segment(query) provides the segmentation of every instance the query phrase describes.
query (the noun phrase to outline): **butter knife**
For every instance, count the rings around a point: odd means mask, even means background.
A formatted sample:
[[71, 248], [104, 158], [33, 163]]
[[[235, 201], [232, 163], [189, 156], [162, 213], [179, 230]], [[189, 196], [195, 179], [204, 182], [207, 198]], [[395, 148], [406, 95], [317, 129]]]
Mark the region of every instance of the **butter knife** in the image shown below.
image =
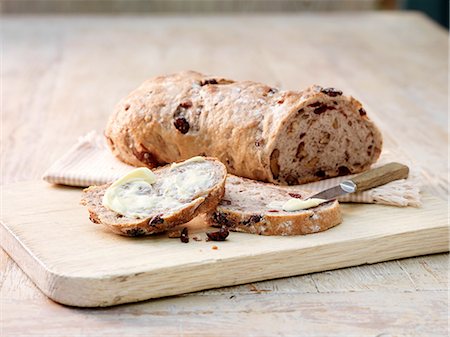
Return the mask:
[[346, 194], [364, 191], [376, 187], [383, 185], [396, 180], [408, 178], [409, 170], [408, 166], [395, 162], [393, 162], [367, 171], [342, 182], [338, 185], [322, 191], [308, 198], [308, 199], [315, 198], [327, 200], [330, 200]]

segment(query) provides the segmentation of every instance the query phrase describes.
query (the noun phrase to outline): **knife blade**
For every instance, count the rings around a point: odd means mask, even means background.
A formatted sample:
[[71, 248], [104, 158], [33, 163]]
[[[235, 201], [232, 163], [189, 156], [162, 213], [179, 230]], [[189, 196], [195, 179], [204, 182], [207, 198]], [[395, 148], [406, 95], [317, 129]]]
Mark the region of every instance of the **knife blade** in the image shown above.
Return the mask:
[[351, 180], [347, 180], [342, 182], [338, 185], [322, 191], [314, 195], [309, 197], [308, 199], [315, 198], [321, 199], [328, 200], [334, 199], [338, 197], [346, 194], [355, 192], [357, 188], [355, 183]]
[[326, 200], [330, 200], [346, 194], [363, 191], [386, 184], [392, 181], [407, 178], [409, 173], [409, 168], [405, 165], [393, 162], [370, 170], [342, 182], [338, 185], [322, 191], [306, 199], [317, 198]]

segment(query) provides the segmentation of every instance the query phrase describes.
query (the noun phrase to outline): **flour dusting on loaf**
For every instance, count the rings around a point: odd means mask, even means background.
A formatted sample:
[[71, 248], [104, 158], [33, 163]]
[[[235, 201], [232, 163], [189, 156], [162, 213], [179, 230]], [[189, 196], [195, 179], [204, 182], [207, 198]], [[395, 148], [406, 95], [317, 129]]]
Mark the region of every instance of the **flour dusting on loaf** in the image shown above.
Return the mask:
[[284, 91], [259, 83], [248, 81], [235, 81], [189, 71], [166, 76], [157, 77], [146, 81], [118, 104], [107, 125], [105, 135], [114, 154], [121, 160], [131, 165], [152, 167], [200, 155], [216, 157], [226, 165], [228, 172], [239, 176], [278, 184], [293, 185], [366, 170], [377, 160], [381, 151], [382, 139], [380, 132], [367, 115], [360, 102], [336, 89], [313, 86], [303, 91]]

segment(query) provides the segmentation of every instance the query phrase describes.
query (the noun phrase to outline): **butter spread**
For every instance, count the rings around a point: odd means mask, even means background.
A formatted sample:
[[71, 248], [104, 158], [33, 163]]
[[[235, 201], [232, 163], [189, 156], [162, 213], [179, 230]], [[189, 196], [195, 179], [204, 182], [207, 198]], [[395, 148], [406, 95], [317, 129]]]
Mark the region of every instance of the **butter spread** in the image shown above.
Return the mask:
[[282, 205], [282, 209], [289, 212], [307, 209], [310, 208], [315, 207], [326, 201], [327, 200], [317, 198], [313, 198], [305, 200], [303, 200], [296, 198], [291, 198], [286, 202]]
[[323, 199], [313, 198], [305, 200], [300, 199], [296, 198], [291, 198], [285, 202], [281, 201], [274, 201], [268, 204], [267, 207], [273, 209], [279, 210], [283, 210], [289, 212], [297, 211], [315, 207], [326, 201], [326, 200]]
[[113, 183], [105, 192], [102, 202], [103, 205], [111, 210], [123, 215], [138, 218], [145, 217], [145, 209], [152, 203], [151, 196], [147, 194], [152, 190], [152, 184], [156, 182], [156, 177], [150, 169], [146, 168], [138, 168], [131, 171]]
[[[207, 162], [201, 157], [194, 157], [184, 162], [172, 165], [170, 170], [164, 176], [160, 176], [157, 180], [153, 172], [146, 168], [139, 168], [132, 171], [115, 182], [107, 189], [103, 198], [103, 205], [109, 209], [124, 216], [136, 218], [145, 218], [150, 216], [156, 212], [169, 210], [173, 211], [183, 206], [206, 193], [207, 190], [212, 187], [215, 181], [214, 174], [209, 165], [202, 165]], [[184, 168], [185, 163], [192, 163]]]
[[198, 195], [202, 191], [212, 186], [214, 180], [212, 172], [208, 172], [207, 170], [198, 168], [199, 169], [186, 169], [185, 171], [177, 172], [177, 174], [169, 176], [161, 182], [161, 188], [164, 194], [169, 195], [177, 199], [186, 201]]
[[179, 163], [174, 163], [171, 165], [171, 169], [173, 169], [180, 166], [187, 164], [185, 163], [199, 162], [203, 162], [205, 161], [204, 157], [198, 156], [196, 156], [189, 159]]

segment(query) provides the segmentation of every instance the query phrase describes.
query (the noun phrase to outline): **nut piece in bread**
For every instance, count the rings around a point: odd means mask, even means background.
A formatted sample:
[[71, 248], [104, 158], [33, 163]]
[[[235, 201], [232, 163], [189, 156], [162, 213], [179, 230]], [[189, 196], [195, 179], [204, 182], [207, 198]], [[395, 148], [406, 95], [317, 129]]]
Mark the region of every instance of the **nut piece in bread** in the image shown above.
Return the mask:
[[170, 184], [175, 183], [177, 179], [184, 179], [187, 171], [194, 171], [203, 173], [208, 172], [208, 184], [201, 187], [193, 185], [193, 190], [179, 196], [177, 202], [180, 204], [173, 208], [173, 205], [163, 206], [156, 209], [150, 209], [148, 215], [144, 218], [138, 218], [117, 213], [103, 205], [103, 197], [110, 184], [99, 186], [92, 186], [84, 190], [81, 203], [87, 207], [90, 215], [90, 220], [95, 223], [101, 223], [117, 234], [128, 236], [142, 236], [162, 232], [184, 223], [188, 222], [198, 215], [214, 211], [224, 194], [224, 188], [226, 177], [226, 168], [221, 162], [214, 158], [204, 158], [204, 160], [190, 161], [164, 166], [153, 171], [157, 180], [152, 184], [151, 193], [155, 196], [165, 198], [170, 191]]
[[284, 185], [294, 185], [336, 176], [365, 171], [378, 159], [382, 146], [382, 138], [378, 129], [370, 119], [360, 102], [336, 89], [314, 85], [302, 91], [284, 91], [256, 82], [231, 80], [190, 71], [157, 77], [146, 81], [118, 104], [107, 125], [105, 135], [112, 151], [120, 160], [135, 166], [155, 167], [159, 165], [200, 155], [216, 157], [225, 164], [229, 173], [243, 177]]
[[225, 195], [214, 213], [208, 216], [208, 224], [218, 227], [224, 226], [233, 231], [264, 235], [300, 235], [320, 232], [342, 223], [342, 216], [338, 202], [334, 200], [325, 202], [315, 207], [303, 210], [288, 212], [277, 206], [271, 205], [283, 203], [291, 198], [299, 198], [304, 199], [313, 194], [309, 191], [301, 191], [297, 189], [272, 185], [234, 176], [228, 175]]

